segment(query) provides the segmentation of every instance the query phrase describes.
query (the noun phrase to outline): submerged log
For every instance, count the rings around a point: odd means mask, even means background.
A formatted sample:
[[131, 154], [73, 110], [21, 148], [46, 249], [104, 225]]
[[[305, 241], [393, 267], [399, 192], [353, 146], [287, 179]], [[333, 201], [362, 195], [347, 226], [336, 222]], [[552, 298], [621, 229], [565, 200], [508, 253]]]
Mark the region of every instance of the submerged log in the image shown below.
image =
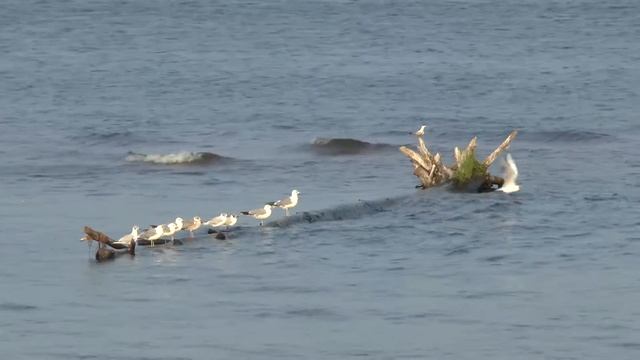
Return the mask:
[[517, 131], [512, 131], [506, 139], [486, 158], [481, 162], [476, 159], [475, 154], [477, 146], [477, 137], [473, 137], [465, 149], [461, 151], [458, 147], [454, 147], [454, 163], [449, 166], [443, 164], [439, 153], [433, 155], [427, 147], [422, 135], [417, 135], [417, 151], [402, 145], [399, 150], [411, 160], [414, 174], [420, 181], [422, 188], [428, 188], [452, 183], [456, 189], [465, 191], [480, 192], [492, 191], [502, 186], [504, 182], [502, 178], [489, 174], [488, 169], [498, 156], [508, 148], [517, 135]]
[[147, 239], [140, 239], [127, 243], [115, 241], [104, 233], [85, 226], [83, 230], [86, 235], [81, 240], [95, 241], [98, 242], [98, 248], [95, 255], [95, 259], [99, 262], [112, 260], [119, 256], [127, 253], [134, 257], [135, 253], [135, 249], [137, 245], [142, 246], [146, 246], [165, 245], [169, 244], [174, 245], [182, 245], [183, 241], [179, 239], [160, 239], [152, 241]]
[[[95, 230], [87, 226], [83, 229], [86, 235], [84, 239], [98, 242], [99, 245], [95, 257], [98, 262], [102, 261], [111, 260], [115, 258], [117, 254], [127, 253], [133, 256], [135, 255], [136, 242], [132, 241], [128, 244], [117, 242], [102, 232]], [[108, 245], [111, 249], [106, 248]]]
[[86, 235], [86, 239], [96, 241], [100, 243], [107, 245], [111, 245], [115, 241], [104, 233], [97, 231], [91, 228], [92, 227], [85, 226], [83, 230]]
[[137, 244], [141, 246], [145, 246], [166, 245], [170, 244], [175, 245], [181, 245], [183, 244], [182, 240], [178, 239], [170, 240], [172, 239], [161, 239], [150, 241], [152, 240], [144, 239], [137, 239]]

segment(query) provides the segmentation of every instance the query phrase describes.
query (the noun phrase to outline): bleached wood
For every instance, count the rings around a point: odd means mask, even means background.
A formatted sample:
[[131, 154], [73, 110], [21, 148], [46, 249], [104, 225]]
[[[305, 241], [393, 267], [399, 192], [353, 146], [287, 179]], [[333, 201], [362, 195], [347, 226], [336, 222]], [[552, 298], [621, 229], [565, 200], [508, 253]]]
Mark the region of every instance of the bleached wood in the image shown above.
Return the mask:
[[483, 165], [488, 168], [497, 158], [500, 154], [508, 148], [517, 135], [517, 130], [513, 130], [509, 135], [487, 158], [483, 161]]
[[[417, 136], [417, 151], [411, 149], [405, 146], [400, 146], [400, 151], [406, 156], [411, 159], [414, 175], [418, 177], [423, 188], [438, 186], [448, 183], [452, 178], [467, 156], [473, 156], [477, 146], [477, 137], [472, 138], [464, 150], [461, 150], [457, 147], [454, 148], [454, 163], [450, 166], [443, 164], [441, 155], [437, 153], [433, 156], [426, 145], [422, 136]], [[488, 167], [499, 156], [501, 152], [508, 148], [517, 135], [517, 131], [513, 131], [498, 148], [491, 153], [484, 161], [483, 164]], [[493, 184], [499, 184], [498, 178], [487, 175], [487, 179], [483, 185], [484, 188]]]

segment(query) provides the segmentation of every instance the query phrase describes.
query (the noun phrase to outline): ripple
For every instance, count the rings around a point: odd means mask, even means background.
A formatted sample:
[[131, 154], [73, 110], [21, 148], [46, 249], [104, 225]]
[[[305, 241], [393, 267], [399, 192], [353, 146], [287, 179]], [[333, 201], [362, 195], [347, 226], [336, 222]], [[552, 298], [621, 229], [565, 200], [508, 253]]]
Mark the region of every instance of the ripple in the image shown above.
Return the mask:
[[263, 285], [265, 286], [260, 286], [249, 290], [249, 291], [260, 292], [288, 293], [306, 294], [307, 293], [320, 293], [326, 289], [318, 288], [307, 287], [297, 286], [273, 286]]
[[506, 259], [509, 256], [507, 255], [495, 255], [497, 256], [492, 256], [484, 258], [483, 259], [484, 261], [491, 262], [499, 262], [502, 260]]
[[623, 342], [621, 343], [617, 343], [611, 344], [614, 346], [623, 348], [627, 349], [640, 350], [640, 343], [638, 342]]
[[466, 254], [470, 253], [471, 249], [470, 247], [465, 246], [461, 246], [457, 248], [455, 248], [446, 253], [445, 252], [445, 256], [459, 255]]
[[0, 303], [0, 311], [30, 311], [38, 309], [38, 307], [33, 305], [26, 304], [20, 303], [6, 302], [4, 303]]
[[328, 309], [322, 308], [301, 308], [299, 309], [291, 310], [286, 312], [286, 315], [296, 317], [316, 318], [323, 319], [338, 319], [343, 318], [338, 314]]
[[584, 197], [584, 200], [591, 202], [597, 202], [615, 200], [619, 200], [619, 196], [616, 192], [612, 194], [602, 194], [587, 196]]

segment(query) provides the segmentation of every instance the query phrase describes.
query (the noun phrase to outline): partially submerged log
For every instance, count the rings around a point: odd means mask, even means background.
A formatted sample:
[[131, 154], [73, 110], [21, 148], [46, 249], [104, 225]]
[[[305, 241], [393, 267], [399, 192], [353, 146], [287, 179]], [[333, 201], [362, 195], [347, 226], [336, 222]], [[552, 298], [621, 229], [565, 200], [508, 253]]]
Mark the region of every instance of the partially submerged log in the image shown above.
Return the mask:
[[[115, 241], [105, 234], [99, 231], [93, 229], [87, 226], [85, 226], [83, 230], [86, 234], [84, 239], [98, 242], [99, 245], [95, 255], [96, 260], [100, 262], [101, 261], [111, 260], [115, 258], [117, 254], [127, 253], [133, 256], [135, 255], [136, 242], [132, 241], [128, 244], [121, 243]], [[108, 245], [111, 249], [106, 248]]]
[[118, 255], [125, 254], [127, 253], [134, 256], [136, 246], [146, 246], [165, 245], [169, 244], [174, 245], [182, 245], [183, 241], [179, 239], [159, 239], [151, 241], [151, 240], [139, 238], [137, 240], [126, 243], [115, 241], [104, 233], [93, 229], [91, 227], [85, 226], [83, 230], [85, 235], [82, 240], [96, 241], [99, 245], [95, 257], [97, 261], [113, 260]]
[[159, 239], [151, 241], [152, 240], [144, 239], [139, 239], [136, 241], [138, 245], [143, 246], [167, 245], [169, 244], [176, 245], [182, 245], [183, 241], [179, 239], [173, 239], [175, 240], [167, 239]]
[[473, 137], [465, 149], [454, 148], [454, 164], [448, 166], [442, 163], [440, 153], [433, 155], [428, 149], [422, 135], [417, 135], [417, 151], [404, 146], [400, 146], [400, 151], [411, 160], [414, 174], [420, 180], [422, 188], [428, 188], [452, 183], [456, 189], [465, 191], [482, 192], [495, 190], [495, 186], [502, 187], [504, 180], [488, 173], [488, 169], [498, 156], [508, 148], [517, 135], [517, 131], [512, 131], [506, 139], [488, 156], [482, 162], [478, 161], [475, 155], [477, 144], [477, 137]]

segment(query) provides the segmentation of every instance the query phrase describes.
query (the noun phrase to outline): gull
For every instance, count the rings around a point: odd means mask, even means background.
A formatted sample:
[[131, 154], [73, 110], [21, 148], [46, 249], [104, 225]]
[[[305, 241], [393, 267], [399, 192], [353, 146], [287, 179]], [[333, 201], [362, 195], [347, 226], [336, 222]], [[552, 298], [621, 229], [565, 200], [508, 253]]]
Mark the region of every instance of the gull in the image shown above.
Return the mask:
[[132, 228], [131, 233], [127, 234], [123, 236], [115, 242], [122, 243], [129, 245], [132, 241], [136, 241], [139, 237], [139, 227], [135, 224]]
[[153, 247], [155, 246], [154, 241], [159, 239], [164, 235], [164, 231], [166, 227], [166, 225], [159, 225], [147, 231], [142, 235], [151, 234], [146, 238], [151, 242], [150, 246]]
[[234, 226], [237, 222], [238, 219], [236, 215], [235, 215], [232, 214], [227, 217], [225, 222], [224, 225], [225, 225], [227, 230], [232, 226]]
[[156, 229], [155, 231], [156, 226], [152, 225], [148, 228], [143, 230], [143, 232], [139, 234], [139, 239], [144, 239], [148, 240], [150, 236], [154, 235], [156, 231]]
[[187, 230], [190, 232], [190, 236], [193, 237], [193, 231], [197, 230], [202, 224], [201, 218], [199, 216], [195, 216], [192, 221], [187, 220], [183, 222], [183, 230]]
[[178, 230], [178, 226], [174, 223], [171, 223], [166, 226], [166, 229], [163, 230], [163, 235], [161, 236], [171, 236], [171, 241], [175, 240], [174, 235]]
[[283, 199], [274, 202], [268, 203], [269, 205], [281, 208], [285, 210], [285, 215], [289, 217], [289, 214], [288, 209], [296, 206], [298, 202], [298, 195], [300, 195], [300, 191], [293, 189], [291, 195]]
[[258, 220], [261, 220], [260, 223], [261, 227], [263, 224], [263, 220], [269, 218], [272, 212], [271, 209], [272, 205], [268, 203], [266, 204], [265, 204], [263, 208], [260, 208], [247, 211], [242, 211], [241, 214], [251, 216]]
[[520, 186], [516, 184], [516, 182], [518, 175], [518, 170], [515, 162], [509, 153], [507, 154], [505, 168], [504, 181], [503, 185], [497, 190], [506, 193], [511, 193], [516, 192], [520, 190]]
[[416, 136], [420, 136], [418, 137], [424, 136], [424, 131], [426, 127], [426, 125], [422, 125], [419, 130], [418, 129], [415, 133]]
[[221, 213], [221, 214], [203, 223], [205, 225], [207, 225], [211, 227], [216, 227], [223, 226], [225, 223], [227, 219], [227, 214], [225, 213]]
[[174, 224], [176, 225], [176, 232], [181, 231], [183, 228], [184, 230], [184, 221], [181, 217], [177, 217], [175, 220]]

